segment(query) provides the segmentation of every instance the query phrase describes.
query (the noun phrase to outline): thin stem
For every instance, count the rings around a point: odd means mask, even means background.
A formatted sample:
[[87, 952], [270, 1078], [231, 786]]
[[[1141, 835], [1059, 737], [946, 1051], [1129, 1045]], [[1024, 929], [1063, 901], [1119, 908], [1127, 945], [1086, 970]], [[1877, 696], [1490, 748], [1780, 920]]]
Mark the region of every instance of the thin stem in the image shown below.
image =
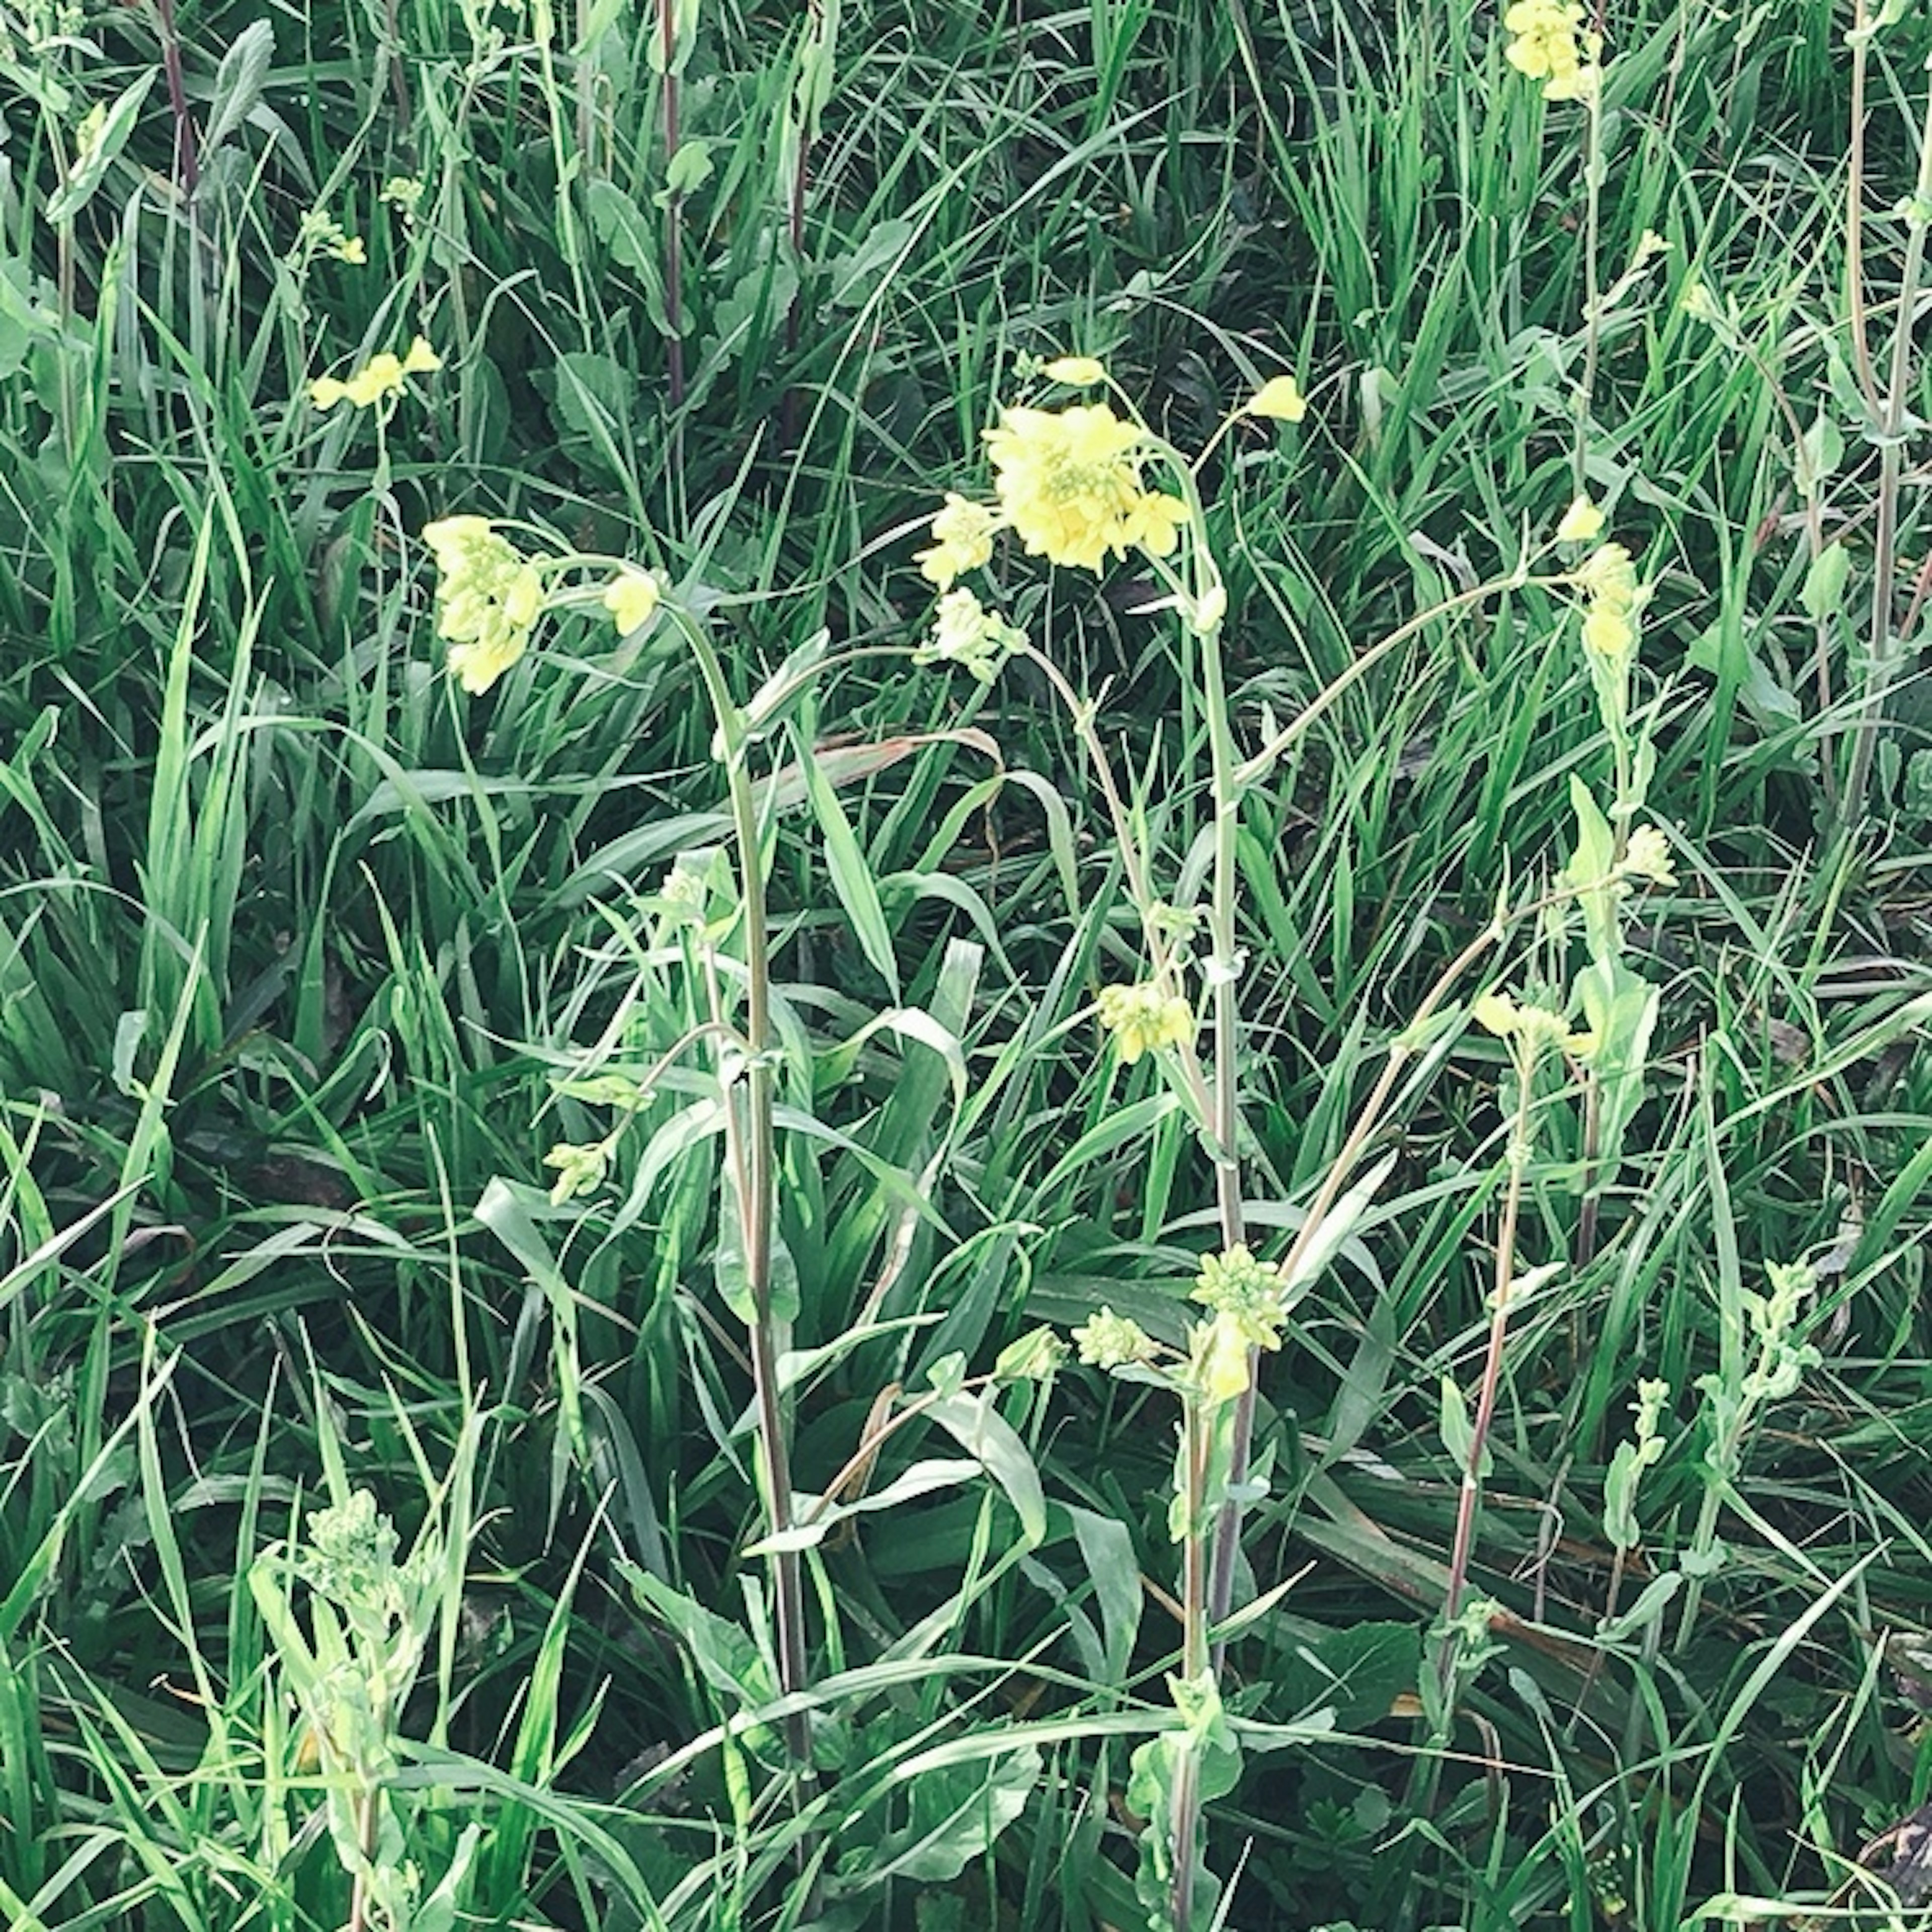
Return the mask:
[[1870, 351], [1862, 262], [1866, 82], [1868, 42], [1866, 0], [1855, 0], [1853, 26], [1850, 37], [1852, 63], [1845, 251], [1847, 304], [1856, 369], [1868, 412], [1876, 419], [1880, 406], [1875, 370]]
[[1537, 1053], [1527, 1049], [1517, 1055], [1518, 1099], [1508, 1152], [1509, 1173], [1496, 1256], [1492, 1314], [1481, 1385], [1463, 1472], [1444, 1604], [1443, 1643], [1438, 1664], [1445, 1694], [1453, 1674], [1456, 1640], [1452, 1626], [1460, 1612], [1471, 1557], [1480, 1496], [1481, 1468], [1497, 1403], [1509, 1316], [1520, 1206], [1529, 1153], [1530, 1112]]
[[[1201, 1519], [1204, 1510], [1208, 1439], [1212, 1425], [1200, 1396], [1191, 1394], [1184, 1397], [1182, 1412], [1186, 1533], [1184, 1548], [1181, 1680], [1191, 1685], [1213, 1668], [1208, 1642], [1208, 1547]], [[1199, 1803], [1198, 1747], [1191, 1744], [1179, 1756], [1172, 1800], [1171, 1819], [1174, 1862], [1170, 1910], [1174, 1932], [1191, 1932]]]
[[[685, 398], [686, 380], [682, 338], [682, 196], [674, 193], [667, 205], [664, 243], [665, 314], [669, 333], [667, 370], [669, 405], [674, 418], [680, 414]], [[658, 0], [658, 21], [663, 66], [662, 118], [666, 169], [674, 165], [680, 142], [680, 78], [676, 69], [676, 33], [674, 0]]]
[[1900, 488], [1912, 369], [1913, 327], [1926, 252], [1928, 204], [1932, 204], [1932, 86], [1928, 88], [1924, 118], [1919, 131], [1918, 168], [1899, 289], [1888, 387], [1876, 428], [1880, 446], [1880, 472], [1874, 540], [1874, 583], [1867, 684], [1857, 722], [1852, 764], [1841, 801], [1840, 824], [1846, 830], [1856, 826], [1863, 812], [1865, 793], [1889, 688], [1894, 676], [1902, 640], [1892, 623]]
[[1576, 437], [1574, 454], [1575, 489], [1580, 496], [1588, 494], [1586, 457], [1600, 350], [1601, 327], [1599, 251], [1602, 168], [1600, 80], [1586, 99], [1585, 170], [1586, 187], [1586, 230], [1584, 240], [1585, 309], [1585, 362], [1576, 401]]
[[196, 138], [188, 100], [174, 0], [156, 0], [164, 72], [175, 128], [175, 178], [184, 196], [192, 198], [198, 184], [199, 164]]
[[[746, 962], [746, 1060], [742, 1131], [746, 1158], [739, 1202], [747, 1293], [754, 1313], [748, 1333], [769, 1532], [781, 1537], [793, 1526], [788, 1420], [777, 1379], [778, 1338], [772, 1308], [772, 1223], [776, 1210], [770, 997], [770, 944], [757, 795], [748, 766], [749, 737], [715, 649], [702, 626], [680, 609], [671, 614], [698, 664], [718, 722], [738, 852]], [[781, 1692], [788, 1696], [804, 1688], [806, 1676], [802, 1584], [798, 1551], [782, 1547], [771, 1556]], [[808, 1742], [804, 1714], [787, 1718], [787, 1736], [794, 1756], [804, 1757]]]

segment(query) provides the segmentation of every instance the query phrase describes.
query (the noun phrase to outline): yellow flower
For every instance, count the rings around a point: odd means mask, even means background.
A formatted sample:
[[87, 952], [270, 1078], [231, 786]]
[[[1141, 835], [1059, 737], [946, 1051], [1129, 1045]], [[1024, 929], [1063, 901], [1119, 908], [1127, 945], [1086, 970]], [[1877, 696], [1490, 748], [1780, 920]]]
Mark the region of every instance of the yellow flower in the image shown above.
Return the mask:
[[930, 528], [935, 542], [932, 548], [915, 554], [922, 574], [943, 591], [949, 590], [958, 575], [982, 567], [991, 558], [993, 536], [1001, 526], [1000, 519], [989, 508], [950, 491], [941, 510], [933, 518]]
[[450, 644], [447, 662], [465, 691], [475, 696], [487, 692], [523, 655], [544, 602], [542, 577], [535, 563], [524, 557], [483, 518], [460, 515], [426, 525], [422, 535], [436, 559], [440, 575], [435, 596], [442, 609], [437, 634]]
[[1519, 1036], [1533, 1046], [1564, 1040], [1569, 1029], [1560, 1015], [1533, 1003], [1519, 1003], [1507, 993], [1493, 992], [1480, 996], [1472, 1004], [1472, 1017], [1486, 1030], [1505, 1040]]
[[356, 266], [365, 266], [367, 260], [365, 243], [362, 237], [344, 237], [332, 250], [338, 260], [347, 264]]
[[1293, 376], [1281, 375], [1268, 380], [1246, 406], [1246, 414], [1293, 423], [1302, 422], [1306, 413], [1307, 405]]
[[1586, 651], [1613, 666], [1627, 665], [1636, 652], [1637, 641], [1636, 620], [1648, 592], [1638, 582], [1629, 552], [1620, 544], [1601, 544], [1577, 572], [1575, 579], [1591, 599], [1582, 630]]
[[1025, 645], [1025, 633], [1008, 623], [998, 612], [986, 610], [971, 590], [961, 586], [950, 592], [940, 600], [933, 631], [914, 654], [915, 662], [922, 664], [940, 662], [960, 664], [985, 684], [993, 682], [1009, 652]]
[[656, 577], [650, 573], [625, 569], [608, 585], [603, 593], [602, 606], [612, 615], [620, 635], [627, 636], [641, 628], [652, 617], [661, 600], [661, 589]]
[[1627, 878], [1641, 878], [1667, 888], [1678, 883], [1672, 866], [1669, 843], [1662, 831], [1655, 826], [1648, 825], [1637, 828], [1630, 833], [1620, 872]]
[[1154, 1355], [1156, 1344], [1135, 1320], [1117, 1315], [1109, 1306], [1103, 1306], [1095, 1316], [1071, 1331], [1082, 1364], [1110, 1369], [1146, 1362]]
[[1636, 644], [1636, 634], [1627, 614], [1605, 607], [1591, 610], [1583, 619], [1582, 639], [1586, 650], [1596, 656], [1615, 662], [1629, 656]]
[[1480, 996], [1472, 1004], [1472, 1016], [1482, 1028], [1498, 1037], [1506, 1037], [1516, 1029], [1520, 1014], [1515, 1002], [1505, 993], [1490, 993]]
[[1225, 1311], [1216, 1314], [1211, 1322], [1196, 1325], [1190, 1336], [1190, 1373], [1203, 1402], [1210, 1407], [1239, 1399], [1249, 1387], [1250, 1341], [1237, 1317]]
[[1195, 1018], [1188, 1002], [1183, 998], [1164, 994], [1156, 986], [1142, 984], [1103, 987], [1098, 996], [1097, 1010], [1102, 1026], [1115, 1036], [1122, 1062], [1130, 1065], [1148, 1052], [1181, 1046], [1193, 1039]]
[[1503, 16], [1503, 28], [1514, 38], [1504, 51], [1508, 62], [1528, 78], [1543, 80], [1545, 98], [1555, 100], [1586, 98], [1594, 92], [1600, 76], [1595, 63], [1601, 50], [1599, 36], [1586, 32], [1578, 35], [1586, 10], [1576, 0], [1516, 0]]
[[1060, 358], [1046, 363], [1042, 372], [1049, 380], [1074, 386], [1093, 386], [1105, 381], [1105, 370], [1101, 363], [1094, 358], [1076, 356]]
[[1142, 488], [1138, 458], [1144, 434], [1137, 424], [1118, 419], [1105, 404], [1053, 412], [1022, 407], [1002, 410], [998, 427], [986, 433], [995, 471], [995, 488], [1006, 520], [1020, 536], [1026, 550], [1058, 564], [1098, 572], [1109, 550], [1119, 556], [1138, 544], [1157, 554], [1172, 547], [1178, 527], [1187, 515], [1184, 505]]
[[1556, 533], [1558, 541], [1567, 542], [1592, 541], [1601, 531], [1604, 521], [1604, 514], [1585, 495], [1576, 496], [1558, 525]]
[[442, 360], [422, 335], [416, 336], [403, 357], [386, 352], [377, 354], [345, 382], [328, 376], [315, 380], [310, 386], [310, 400], [316, 407], [327, 410], [346, 399], [358, 408], [372, 406], [388, 397], [403, 394], [405, 376], [440, 369]]

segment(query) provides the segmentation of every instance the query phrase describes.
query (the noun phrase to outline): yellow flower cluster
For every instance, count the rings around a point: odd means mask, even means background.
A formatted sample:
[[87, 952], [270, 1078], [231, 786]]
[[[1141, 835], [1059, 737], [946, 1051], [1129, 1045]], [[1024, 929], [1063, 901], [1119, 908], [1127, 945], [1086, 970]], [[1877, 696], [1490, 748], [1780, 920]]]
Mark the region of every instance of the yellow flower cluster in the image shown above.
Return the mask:
[[1246, 1343], [1265, 1350], [1277, 1350], [1280, 1347], [1282, 1325], [1287, 1317], [1286, 1282], [1280, 1267], [1257, 1261], [1244, 1245], [1237, 1245], [1220, 1255], [1205, 1256], [1191, 1298], [1233, 1322]]
[[1186, 998], [1164, 994], [1156, 985], [1142, 984], [1103, 987], [1098, 996], [1097, 1010], [1102, 1026], [1115, 1036], [1122, 1062], [1131, 1064], [1148, 1052], [1181, 1046], [1192, 1041], [1195, 1030], [1195, 1017]]
[[1001, 526], [999, 518], [986, 507], [952, 492], [947, 492], [944, 506], [931, 522], [934, 546], [915, 554], [921, 573], [943, 591], [949, 590], [958, 576], [984, 566], [992, 558], [992, 538]]
[[1099, 572], [1108, 552], [1120, 556], [1136, 546], [1158, 557], [1172, 551], [1188, 512], [1180, 500], [1143, 488], [1139, 459], [1144, 433], [1135, 422], [1121, 421], [1105, 403], [1051, 412], [1028, 408], [1006, 409], [985, 439], [995, 470], [995, 489], [1005, 521], [1018, 534], [1028, 554], [1043, 555], [1053, 563]]
[[435, 597], [442, 610], [437, 634], [450, 644], [448, 664], [466, 692], [473, 695], [484, 694], [521, 657], [544, 604], [544, 586], [539, 570], [483, 518], [472, 515], [446, 518], [426, 526], [422, 535], [434, 556], [440, 574]]
[[628, 569], [623, 571], [606, 587], [602, 599], [603, 608], [612, 616], [620, 636], [627, 637], [642, 627], [653, 616], [661, 601], [662, 590], [656, 575], [648, 572]]
[[1642, 880], [1667, 888], [1677, 884], [1668, 841], [1664, 832], [1655, 826], [1646, 825], [1636, 828], [1630, 833], [1624, 859], [1617, 870], [1622, 878]]
[[1081, 1363], [1109, 1369], [1141, 1364], [1152, 1359], [1156, 1345], [1139, 1324], [1131, 1318], [1117, 1315], [1110, 1306], [1103, 1306], [1096, 1315], [1072, 1331]]
[[1600, 77], [1600, 38], [1593, 32], [1578, 33], [1586, 10], [1576, 0], [1516, 0], [1503, 16], [1503, 26], [1513, 38], [1504, 51], [1508, 62], [1528, 78], [1543, 81], [1544, 98], [1552, 100], [1585, 99], [1594, 94]]
[[1621, 544], [1610, 542], [1600, 547], [1585, 562], [1576, 577], [1590, 598], [1582, 628], [1582, 640], [1586, 651], [1615, 668], [1627, 665], [1635, 653], [1637, 643], [1636, 618], [1647, 592], [1637, 580], [1629, 551]]
[[328, 376], [316, 379], [310, 386], [310, 400], [316, 407], [328, 410], [345, 399], [358, 408], [372, 406], [385, 399], [404, 393], [404, 379], [410, 375], [432, 371], [441, 368], [441, 359], [424, 337], [417, 335], [401, 358], [387, 352], [377, 354], [346, 381]]
[[1487, 1031], [1504, 1040], [1520, 1039], [1534, 1051], [1549, 1044], [1562, 1044], [1577, 1051], [1582, 1043], [1582, 1036], [1571, 1036], [1568, 1023], [1560, 1014], [1534, 1003], [1519, 1003], [1507, 992], [1492, 992], [1481, 995], [1472, 1004], [1472, 1017]]
[[922, 664], [940, 662], [959, 664], [983, 683], [992, 682], [1009, 652], [1025, 645], [1025, 633], [1009, 623], [999, 612], [986, 609], [970, 589], [959, 586], [940, 598], [933, 631], [914, 654], [915, 662]]

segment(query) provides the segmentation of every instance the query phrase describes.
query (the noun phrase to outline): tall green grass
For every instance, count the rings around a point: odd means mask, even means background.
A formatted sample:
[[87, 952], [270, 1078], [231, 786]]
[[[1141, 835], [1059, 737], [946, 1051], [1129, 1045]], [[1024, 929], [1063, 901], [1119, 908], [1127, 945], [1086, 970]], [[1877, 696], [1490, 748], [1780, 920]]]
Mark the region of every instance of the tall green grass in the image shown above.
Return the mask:
[[[1076, 1367], [884, 1432], [959, 1357], [981, 1376], [1040, 1324], [1070, 1328], [1106, 1304], [1173, 1340], [1199, 1258], [1217, 1245], [1201, 1140], [1147, 1063], [1122, 1066], [1096, 1041], [1095, 988], [1136, 974], [1139, 928], [1076, 733], [1023, 664], [994, 686], [914, 670], [926, 587], [909, 563], [938, 492], [974, 472], [1023, 357], [1096, 354], [1178, 445], [1194, 446], [1261, 376], [1292, 368], [1310, 390], [1293, 436], [1244, 424], [1204, 479], [1233, 613], [1225, 638], [1236, 718], [1255, 740], [1321, 698], [1366, 647], [1469, 584], [1508, 573], [1570, 495], [1585, 182], [1574, 118], [1508, 70], [1487, 10], [1096, 1], [1091, 6], [0, 10], [0, 1899], [10, 1926], [1128, 1927], [1138, 1906], [1130, 1756], [1167, 1719], [1178, 1586], [1168, 1511], [1172, 1411]], [[1656, 587], [1643, 651], [1657, 737], [1650, 812], [1678, 836], [1630, 956], [1662, 992], [1646, 1100], [1604, 1190], [1594, 1250], [1512, 1316], [1472, 1585], [1495, 1604], [1445, 1732], [1420, 1705], [1438, 1641], [1461, 1471], [1443, 1436], [1441, 1382], [1473, 1386], [1489, 1322], [1506, 1137], [1502, 1057], [1445, 1035], [1400, 1080], [1372, 1148], [1389, 1177], [1266, 1362], [1256, 1436], [1271, 1483], [1248, 1510], [1222, 1692], [1246, 1748], [1240, 1783], [1207, 1808], [1230, 1926], [1912, 1923], [1923, 1886], [1885, 1835], [1927, 1802], [1929, 1362], [1923, 698], [1908, 658], [1848, 823], [1882, 484], [1846, 299], [1850, 8], [1610, 10], [1601, 272], [1614, 283], [1647, 230], [1669, 242], [1606, 317], [1588, 446], [1592, 490]], [[1433, 620], [1356, 680], [1241, 803], [1244, 1100], [1252, 1240], [1278, 1256], [1346, 1144], [1362, 1101], [1442, 968], [1485, 927], [1499, 893], [1564, 862], [1571, 774], [1599, 780], [1610, 754], [1562, 598], [1532, 585]], [[756, 747], [771, 908], [778, 1227], [796, 1276], [794, 1487], [857, 1509], [805, 1554], [805, 1688], [782, 1701], [743, 1327], [719, 1300], [718, 1066], [644, 1078], [707, 1015], [707, 961], [736, 956], [715, 720], [676, 640], [561, 620], [488, 698], [466, 700], [442, 670], [421, 526], [470, 512], [517, 520], [525, 548], [622, 554], [712, 602], [713, 630], [738, 702], [827, 632], [843, 667]], [[1097, 713], [1162, 878], [1202, 876], [1198, 662], [1135, 583], [1025, 580], [1016, 614]], [[1924, 102], [1922, 22], [1874, 42], [1864, 159], [1864, 307], [1888, 350]], [[1809, 1260], [1816, 1281], [1792, 1337], [1816, 1352], [1726, 1456], [1716, 1397], [1736, 1394], [1768, 1264]], [[332, 1598], [310, 1551], [317, 1514], [362, 1491], [394, 1523], [394, 1576]], [[309, 382], [426, 334], [443, 357], [380, 430], [368, 413], [313, 408]], [[1573, 1254], [1580, 1156], [1553, 1104], [1522, 1206], [1532, 1262]], [[1642, 1377], [1672, 1390], [1626, 1553], [1604, 1504]], [[326, 1679], [331, 1618], [392, 1660], [384, 1703], [340, 1718]], [[544, 1155], [621, 1125], [604, 1186], [554, 1204]], [[1916, 596], [1921, 523], [1907, 442], [1895, 622]], [[196, 182], [191, 196], [164, 69], [178, 38]], [[663, 895], [681, 864], [714, 930], [680, 929]], [[301, 239], [305, 211], [362, 240], [363, 263]]]

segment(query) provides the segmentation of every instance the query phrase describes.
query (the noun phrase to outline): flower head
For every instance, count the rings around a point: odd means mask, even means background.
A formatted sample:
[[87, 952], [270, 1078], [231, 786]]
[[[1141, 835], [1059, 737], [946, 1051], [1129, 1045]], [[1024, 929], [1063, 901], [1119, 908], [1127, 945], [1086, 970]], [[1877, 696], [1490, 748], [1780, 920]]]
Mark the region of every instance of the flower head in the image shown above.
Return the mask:
[[1640, 878], [1667, 888], [1676, 884], [1668, 842], [1662, 831], [1652, 824], [1640, 826], [1630, 832], [1619, 872], [1628, 878]]
[[484, 693], [522, 656], [544, 602], [544, 586], [538, 568], [480, 516], [457, 516], [426, 525], [422, 534], [436, 560], [440, 575], [435, 598], [442, 608], [437, 634], [450, 643], [448, 664], [466, 691], [473, 695]]
[[1590, 600], [1582, 626], [1582, 640], [1587, 652], [1614, 667], [1626, 667], [1635, 655], [1637, 643], [1636, 620], [1648, 593], [1638, 581], [1629, 551], [1620, 544], [1608, 543], [1598, 547], [1576, 573], [1575, 580], [1584, 589]]
[[926, 642], [914, 651], [914, 662], [922, 664], [942, 662], [960, 664], [983, 683], [992, 682], [1009, 652], [1025, 644], [1025, 633], [1008, 623], [1000, 613], [986, 609], [970, 589], [962, 587], [951, 590], [940, 600], [934, 628]]
[[1268, 380], [1245, 406], [1245, 414], [1293, 423], [1300, 422], [1306, 415], [1307, 405], [1293, 376], [1282, 375]]
[[1104, 366], [1097, 360], [1090, 357], [1073, 356], [1059, 358], [1045, 364], [1042, 372], [1049, 380], [1073, 386], [1091, 387], [1106, 380]]
[[417, 335], [401, 358], [387, 352], [376, 354], [346, 381], [326, 376], [316, 379], [310, 385], [310, 400], [316, 407], [328, 410], [345, 399], [358, 408], [372, 406], [388, 398], [402, 395], [406, 376], [432, 371], [441, 367], [441, 359], [424, 337]]
[[1556, 100], [1585, 98], [1594, 92], [1600, 75], [1597, 64], [1602, 44], [1597, 34], [1578, 32], [1585, 16], [1585, 8], [1576, 0], [1516, 0], [1503, 16], [1503, 27], [1513, 38], [1504, 53], [1509, 63], [1530, 79], [1543, 80], [1545, 98]]
[[1108, 551], [1121, 556], [1136, 544], [1158, 556], [1172, 549], [1187, 510], [1178, 500], [1144, 490], [1139, 468], [1144, 431], [1102, 404], [1051, 412], [1024, 408], [1004, 410], [998, 427], [986, 433], [1000, 508], [1029, 554], [1043, 555], [1053, 562], [1098, 572]]
[[943, 591], [950, 589], [958, 576], [984, 566], [992, 556], [992, 538], [1002, 524], [994, 511], [950, 491], [941, 510], [932, 519], [931, 527], [934, 546], [915, 554], [922, 574]]
[[1142, 984], [1103, 987], [1097, 997], [1098, 1014], [1102, 1026], [1115, 1036], [1122, 1062], [1131, 1064], [1148, 1052], [1184, 1046], [1193, 1038], [1196, 1019], [1186, 998], [1164, 993], [1157, 986]]
[[1556, 536], [1559, 542], [1592, 542], [1601, 531], [1604, 521], [1604, 513], [1592, 503], [1586, 495], [1576, 496], [1557, 527]]
[[1218, 1312], [1211, 1322], [1198, 1324], [1191, 1332], [1188, 1378], [1203, 1402], [1212, 1407], [1240, 1398], [1250, 1385], [1250, 1339], [1240, 1322], [1232, 1313]]
[[1108, 1369], [1145, 1362], [1153, 1358], [1156, 1344], [1136, 1321], [1117, 1315], [1109, 1306], [1103, 1306], [1094, 1316], [1072, 1331], [1081, 1363]]
[[1286, 1316], [1286, 1280], [1280, 1268], [1257, 1261], [1244, 1245], [1237, 1245], [1220, 1255], [1204, 1256], [1192, 1298], [1234, 1322], [1248, 1344], [1270, 1351], [1280, 1348], [1281, 1326]]
[[661, 602], [662, 591], [657, 578], [651, 573], [628, 569], [622, 571], [605, 589], [602, 600], [604, 608], [611, 614], [620, 635], [627, 637], [647, 622]]
[[1472, 1004], [1472, 1016], [1484, 1030], [1506, 1040], [1520, 1040], [1533, 1048], [1567, 1040], [1569, 1028], [1561, 1015], [1534, 1003], [1519, 1003], [1506, 992], [1492, 992], [1480, 996]]

